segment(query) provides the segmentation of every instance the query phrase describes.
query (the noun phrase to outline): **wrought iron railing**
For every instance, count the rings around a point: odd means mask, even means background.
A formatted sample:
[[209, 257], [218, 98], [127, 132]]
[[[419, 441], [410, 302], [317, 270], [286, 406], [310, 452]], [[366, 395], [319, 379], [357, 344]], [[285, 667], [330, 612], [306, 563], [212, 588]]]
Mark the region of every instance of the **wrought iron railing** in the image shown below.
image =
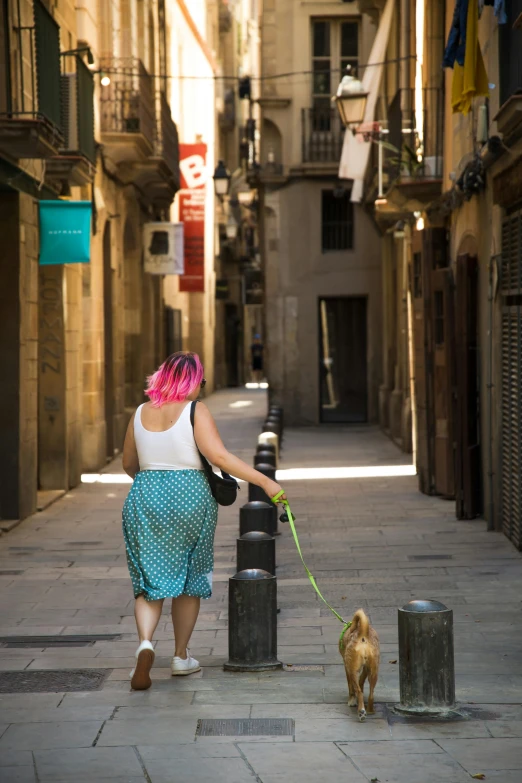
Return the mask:
[[391, 180], [400, 177], [415, 177], [427, 179], [437, 179], [442, 177], [443, 155], [443, 127], [444, 117], [443, 90], [425, 88], [418, 92], [413, 89], [398, 90], [388, 108], [388, 133], [386, 139], [386, 166]]
[[171, 109], [164, 92], [159, 92], [156, 96], [156, 107], [157, 115], [156, 138], [154, 149], [155, 155], [163, 158], [173, 173], [178, 171], [179, 165], [179, 144], [177, 127], [172, 118]]
[[110, 76], [110, 85], [101, 88], [101, 128], [103, 132], [108, 132], [126, 134], [142, 134], [152, 147], [156, 139], [156, 123], [153, 78], [147, 71], [141, 61], [136, 58], [104, 58], [100, 64], [100, 68]]
[[313, 108], [309, 109], [302, 109], [302, 162], [315, 162], [334, 163], [339, 162], [343, 145], [344, 131], [338, 112], [336, 108]]
[[34, 0], [32, 24], [25, 24], [20, 4], [16, 4], [12, 17], [8, 9], [8, 32], [12, 29], [17, 39], [14, 49], [15, 55], [11, 64], [11, 79], [9, 101], [0, 115], [13, 118], [41, 120], [60, 130], [61, 124], [60, 68], [60, 47], [59, 26], [40, 0]]

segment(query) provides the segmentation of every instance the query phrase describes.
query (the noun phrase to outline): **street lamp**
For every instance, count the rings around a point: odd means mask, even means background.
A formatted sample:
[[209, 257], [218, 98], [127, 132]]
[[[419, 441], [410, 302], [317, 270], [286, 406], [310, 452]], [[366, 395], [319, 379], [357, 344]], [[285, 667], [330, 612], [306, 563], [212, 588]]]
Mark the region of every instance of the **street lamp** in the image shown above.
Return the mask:
[[230, 214], [226, 225], [226, 235], [228, 239], [233, 241], [237, 238], [238, 230], [238, 224], [232, 214]]
[[360, 80], [350, 74], [351, 67], [347, 66], [347, 73], [340, 82], [336, 95], [334, 99], [336, 103], [342, 123], [346, 127], [358, 126], [363, 123], [368, 95], [368, 93]]
[[223, 161], [220, 160], [215, 170], [213, 175], [215, 191], [216, 195], [221, 199], [228, 194], [230, 186], [231, 176]]

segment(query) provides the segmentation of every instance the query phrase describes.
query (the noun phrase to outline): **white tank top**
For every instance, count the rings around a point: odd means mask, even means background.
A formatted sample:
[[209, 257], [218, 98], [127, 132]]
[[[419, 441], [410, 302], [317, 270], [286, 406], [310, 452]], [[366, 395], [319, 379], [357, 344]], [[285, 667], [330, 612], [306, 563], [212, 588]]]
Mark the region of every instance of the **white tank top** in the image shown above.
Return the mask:
[[176, 470], [193, 469], [202, 470], [202, 463], [195, 443], [193, 431], [190, 419], [190, 411], [191, 403], [189, 402], [182, 411], [180, 416], [174, 425], [165, 431], [155, 432], [144, 429], [141, 419], [142, 405], [138, 407], [134, 421], [134, 433], [139, 462], [141, 470]]

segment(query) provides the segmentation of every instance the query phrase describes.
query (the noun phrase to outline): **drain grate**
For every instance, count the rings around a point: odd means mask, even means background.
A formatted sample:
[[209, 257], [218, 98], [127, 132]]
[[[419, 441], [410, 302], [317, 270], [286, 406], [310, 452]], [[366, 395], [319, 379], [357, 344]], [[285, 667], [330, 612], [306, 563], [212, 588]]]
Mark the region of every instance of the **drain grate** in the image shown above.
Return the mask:
[[96, 642], [103, 641], [116, 641], [122, 639], [121, 634], [107, 634], [103, 635], [80, 635], [46, 636], [14, 636], [0, 637], [0, 648], [19, 648], [82, 647], [92, 647]]
[[285, 718], [260, 718], [256, 719], [200, 719], [197, 726], [196, 735], [201, 736], [213, 737], [220, 736], [293, 736], [294, 730], [294, 723], [293, 719]]
[[12, 576], [19, 575], [24, 573], [24, 570], [0, 570], [0, 576]]
[[408, 558], [411, 561], [418, 561], [439, 560], [452, 560], [454, 555], [442, 554], [428, 554], [426, 555], [409, 555]]
[[17, 671], [0, 672], [0, 693], [29, 693], [62, 692], [92, 691], [101, 689], [105, 681], [113, 669], [87, 669], [85, 670], [52, 670], [46, 671], [42, 670], [26, 671], [21, 672]]
[[301, 672], [316, 671], [320, 672], [324, 674], [324, 665], [302, 664], [283, 664], [283, 671], [288, 672]]

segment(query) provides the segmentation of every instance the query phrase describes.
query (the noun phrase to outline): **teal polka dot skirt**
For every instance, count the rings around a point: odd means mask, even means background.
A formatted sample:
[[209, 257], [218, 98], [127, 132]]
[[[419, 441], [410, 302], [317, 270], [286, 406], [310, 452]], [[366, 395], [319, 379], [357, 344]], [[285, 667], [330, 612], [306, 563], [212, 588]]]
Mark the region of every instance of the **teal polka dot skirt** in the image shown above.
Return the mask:
[[188, 469], [184, 470], [147, 470], [139, 472], [136, 476], [123, 508], [123, 531], [126, 547], [127, 561], [135, 597], [142, 595], [149, 601], [185, 595], [206, 599], [212, 596], [212, 574], [214, 566], [214, 539], [218, 507], [203, 471]]

